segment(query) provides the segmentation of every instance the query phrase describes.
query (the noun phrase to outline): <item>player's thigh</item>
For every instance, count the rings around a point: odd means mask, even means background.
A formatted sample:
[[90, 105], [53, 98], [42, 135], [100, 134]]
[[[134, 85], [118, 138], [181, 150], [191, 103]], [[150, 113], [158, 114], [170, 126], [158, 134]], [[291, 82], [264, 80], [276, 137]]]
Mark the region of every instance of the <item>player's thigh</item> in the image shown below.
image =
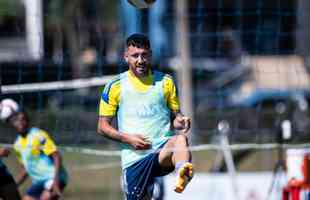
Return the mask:
[[186, 136], [181, 134], [173, 136], [169, 139], [162, 149], [159, 154], [159, 162], [162, 167], [169, 167], [174, 166], [175, 163], [174, 158], [174, 154], [177, 153], [183, 153], [183, 151], [187, 151], [185, 147], [189, 146], [188, 145], [188, 141]]
[[15, 183], [11, 183], [1, 187], [0, 192], [0, 198], [2, 198], [4, 200], [20, 200], [21, 198], [19, 192], [17, 188], [17, 185]]
[[177, 138], [178, 137], [174, 136], [169, 139], [160, 151], [159, 154], [159, 162], [162, 167], [168, 167], [174, 166], [173, 160], [173, 155], [175, 144]]
[[54, 194], [49, 190], [44, 190], [41, 195], [40, 200], [57, 200], [61, 197], [58, 195]]
[[52, 195], [51, 191], [47, 190], [44, 190], [41, 195], [40, 200], [52, 200], [53, 198], [52, 199]]
[[28, 196], [30, 195], [26, 195], [24, 196], [23, 196], [22, 200], [40, 200], [34, 197]]

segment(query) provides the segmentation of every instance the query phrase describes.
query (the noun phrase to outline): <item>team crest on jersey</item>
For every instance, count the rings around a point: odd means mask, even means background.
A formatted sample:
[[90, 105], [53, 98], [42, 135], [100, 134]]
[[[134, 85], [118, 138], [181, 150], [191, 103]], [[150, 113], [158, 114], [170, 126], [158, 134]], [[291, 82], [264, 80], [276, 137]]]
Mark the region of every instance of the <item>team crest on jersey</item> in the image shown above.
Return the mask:
[[159, 107], [155, 104], [151, 104], [149, 105], [142, 105], [138, 106], [136, 112], [138, 116], [142, 118], [146, 118], [154, 116], [159, 113]]

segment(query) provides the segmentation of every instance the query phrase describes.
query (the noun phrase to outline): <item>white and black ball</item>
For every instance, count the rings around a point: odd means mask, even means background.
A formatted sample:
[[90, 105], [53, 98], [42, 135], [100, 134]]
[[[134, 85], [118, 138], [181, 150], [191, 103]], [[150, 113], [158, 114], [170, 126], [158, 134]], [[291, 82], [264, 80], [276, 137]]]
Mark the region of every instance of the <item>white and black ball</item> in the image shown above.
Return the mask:
[[11, 116], [15, 113], [19, 111], [19, 106], [17, 102], [11, 99], [3, 99], [2, 101], [1, 99], [0, 106], [0, 120], [5, 121]]
[[138, 9], [145, 9], [149, 8], [154, 4], [156, 0], [127, 0], [129, 3]]

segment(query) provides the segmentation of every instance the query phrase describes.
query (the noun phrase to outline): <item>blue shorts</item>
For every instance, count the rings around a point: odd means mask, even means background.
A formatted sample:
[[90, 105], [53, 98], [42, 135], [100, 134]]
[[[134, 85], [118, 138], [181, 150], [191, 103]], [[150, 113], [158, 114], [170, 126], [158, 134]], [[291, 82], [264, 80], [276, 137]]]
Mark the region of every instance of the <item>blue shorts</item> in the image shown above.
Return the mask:
[[132, 165], [123, 170], [123, 185], [127, 200], [139, 200], [147, 195], [151, 196], [153, 192], [153, 188], [154, 180], [157, 177], [164, 176], [172, 172], [175, 168], [168, 169], [164, 169], [160, 166], [158, 158], [159, 156], [159, 152], [155, 152], [150, 154], [144, 158], [138, 161]]
[[14, 179], [11, 174], [10, 174], [5, 166], [1, 166], [3, 167], [0, 167], [0, 187], [14, 183], [15, 183]]
[[[50, 190], [53, 183], [53, 180], [48, 180], [44, 181], [40, 181], [32, 184], [28, 189], [26, 193], [27, 195], [32, 197], [35, 198], [40, 198], [40, 197], [44, 190]], [[60, 189], [63, 190], [67, 184], [67, 182], [65, 180], [61, 179], [59, 180], [60, 184]]]

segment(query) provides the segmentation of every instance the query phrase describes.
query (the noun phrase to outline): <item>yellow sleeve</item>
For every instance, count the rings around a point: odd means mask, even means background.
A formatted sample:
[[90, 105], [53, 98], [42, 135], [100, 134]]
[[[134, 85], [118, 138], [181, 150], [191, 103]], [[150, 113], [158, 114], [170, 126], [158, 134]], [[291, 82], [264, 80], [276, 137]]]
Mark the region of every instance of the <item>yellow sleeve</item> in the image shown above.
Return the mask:
[[[42, 130], [40, 130], [40, 133], [39, 133], [37, 138], [36, 138], [39, 143], [39, 148], [44, 154], [48, 155], [48, 156], [57, 151], [57, 147], [54, 142], [48, 134], [48, 133]], [[36, 143], [35, 141], [33, 144]]]
[[99, 116], [115, 116], [120, 100], [120, 81], [119, 79], [115, 79], [116, 80], [112, 80], [110, 83], [106, 84], [106, 85], [102, 93], [100, 98], [99, 109]]
[[165, 75], [164, 82], [164, 96], [167, 103], [167, 106], [173, 111], [179, 111], [180, 109], [179, 96], [178, 98], [177, 89], [173, 79], [170, 75]]

